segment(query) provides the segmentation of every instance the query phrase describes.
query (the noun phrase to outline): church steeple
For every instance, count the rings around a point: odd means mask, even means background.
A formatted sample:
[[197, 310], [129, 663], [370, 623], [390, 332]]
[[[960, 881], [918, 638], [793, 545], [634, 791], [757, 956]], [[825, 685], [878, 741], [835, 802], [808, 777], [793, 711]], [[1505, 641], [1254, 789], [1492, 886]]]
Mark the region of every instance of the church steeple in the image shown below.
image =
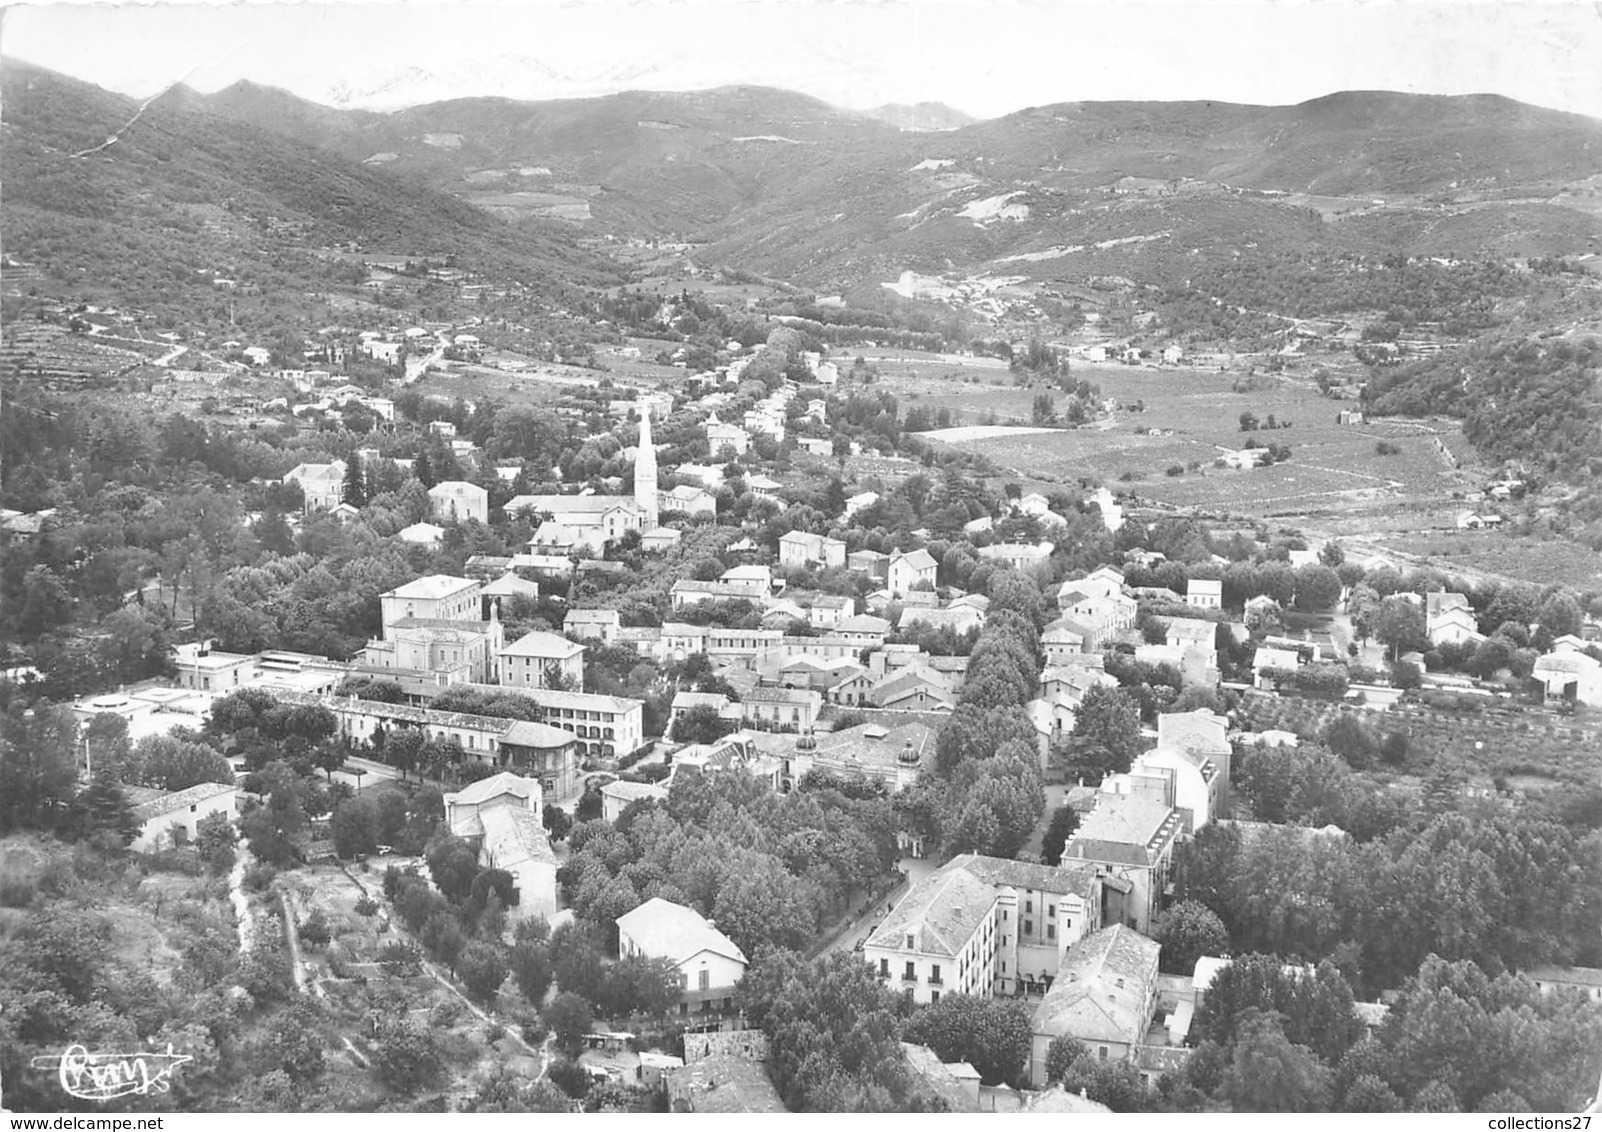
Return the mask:
[[642, 403], [640, 407], [640, 435], [634, 475], [634, 497], [641, 514], [641, 531], [653, 530], [658, 526], [659, 510], [658, 483], [656, 453], [651, 434], [649, 405]]

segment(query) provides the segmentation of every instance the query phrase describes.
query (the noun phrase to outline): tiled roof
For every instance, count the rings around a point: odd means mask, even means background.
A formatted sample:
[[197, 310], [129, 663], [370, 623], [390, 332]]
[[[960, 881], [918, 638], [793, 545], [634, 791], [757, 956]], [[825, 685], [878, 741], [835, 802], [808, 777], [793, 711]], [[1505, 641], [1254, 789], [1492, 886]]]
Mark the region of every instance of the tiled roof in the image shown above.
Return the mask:
[[438, 599], [456, 594], [469, 587], [475, 587], [481, 584], [470, 579], [445, 575], [429, 575], [405, 584], [383, 595], [403, 599]]
[[1005, 886], [1061, 895], [1072, 894], [1088, 900], [1095, 888], [1096, 870], [1095, 865], [1066, 862], [1057, 866], [971, 854], [955, 856], [950, 864], [963, 869], [991, 886]]
[[458, 805], [479, 805], [504, 793], [525, 799], [540, 792], [540, 783], [536, 780], [524, 777], [508, 772], [502, 772], [488, 778], [472, 783], [456, 793], [444, 796], [446, 801]]
[[501, 649], [499, 655], [507, 657], [521, 657], [566, 659], [584, 651], [584, 646], [549, 632], [532, 631]]
[[617, 919], [618, 930], [651, 957], [667, 958], [679, 964], [707, 950], [745, 964], [746, 957], [739, 947], [695, 910], [659, 897], [654, 897]]
[[931, 1048], [902, 1041], [901, 1047], [909, 1068], [921, 1078], [935, 1094], [946, 1100], [951, 1112], [979, 1112], [977, 1099], [969, 1095], [957, 1074], [962, 1069], [968, 1071], [962, 1076], [976, 1075], [968, 1063], [945, 1064]]
[[1177, 831], [1179, 817], [1173, 808], [1135, 796], [1121, 795], [1105, 795], [1085, 818], [1065, 849], [1065, 855], [1080, 859], [1144, 865], [1150, 864], [1155, 854]]
[[557, 861], [549, 842], [539, 813], [518, 807], [499, 806], [478, 811], [477, 817], [483, 829], [484, 847], [495, 863], [495, 867], [510, 870], [521, 864], [534, 861], [555, 865]]
[[991, 886], [964, 869], [948, 863], [916, 885], [885, 919], [869, 940], [867, 946], [890, 950], [905, 950], [906, 936], [913, 936], [915, 950], [920, 953], [954, 958], [991, 913], [998, 894]]
[[560, 749], [576, 742], [575, 736], [570, 732], [548, 725], [532, 721], [516, 720], [501, 738], [501, 742], [506, 745], [536, 749]]
[[1033, 1032], [1053, 1036], [1068, 1035], [1086, 1042], [1103, 1041], [1138, 1045], [1150, 1019], [1144, 1016], [1150, 989], [1155, 984], [1160, 944], [1121, 924], [1100, 930], [1069, 948], [1062, 960], [1055, 981], [1034, 1015]]
[[189, 806], [198, 804], [224, 794], [232, 795], [237, 792], [237, 786], [207, 781], [174, 793], [164, 793], [159, 797], [134, 805], [131, 811], [136, 821], [143, 823], [171, 813], [187, 810]]
[[670, 1107], [675, 1111], [701, 1113], [787, 1113], [777, 1090], [768, 1078], [762, 1064], [735, 1056], [712, 1055], [677, 1069], [669, 1070], [666, 1075]]

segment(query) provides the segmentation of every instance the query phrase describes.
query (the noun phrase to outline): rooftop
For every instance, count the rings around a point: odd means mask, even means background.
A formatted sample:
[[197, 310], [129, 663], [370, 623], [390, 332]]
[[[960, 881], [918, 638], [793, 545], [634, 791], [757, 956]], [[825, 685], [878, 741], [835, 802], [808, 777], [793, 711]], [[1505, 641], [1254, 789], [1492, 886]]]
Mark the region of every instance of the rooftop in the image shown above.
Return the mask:
[[1107, 1041], [1136, 1046], [1144, 1035], [1149, 1019], [1144, 1016], [1158, 966], [1159, 944], [1120, 923], [1100, 930], [1069, 948], [1062, 960], [1057, 977], [1034, 1015], [1033, 1032], [1055, 1036], [1069, 1035], [1083, 1041]]
[[557, 659], [565, 659], [584, 653], [585, 647], [553, 633], [539, 631], [532, 631], [500, 650], [499, 655], [507, 657], [523, 657]]
[[167, 814], [185, 810], [190, 806], [225, 794], [234, 795], [238, 788], [232, 784], [205, 782], [174, 793], [163, 793], [159, 796], [134, 805], [132, 811], [135, 820], [142, 823], [158, 818]]
[[469, 579], [444, 575], [429, 575], [405, 584], [383, 595], [403, 599], [426, 600], [437, 600], [458, 594], [466, 589], [481, 586], [479, 582]]
[[745, 964], [746, 957], [739, 947], [695, 910], [659, 897], [654, 897], [617, 919], [618, 930], [650, 957], [666, 958], [680, 964], [707, 950]]
[[895, 907], [869, 939], [866, 947], [905, 952], [908, 936], [913, 938], [915, 952], [954, 958], [991, 914], [997, 898], [995, 889], [962, 867], [948, 863], [916, 885]]
[[710, 1113], [787, 1113], [777, 1090], [767, 1076], [762, 1063], [730, 1055], [712, 1055], [667, 1072], [667, 1087], [671, 1109], [681, 1112]]
[[1103, 795], [1094, 809], [1086, 816], [1065, 850], [1065, 857], [1146, 865], [1177, 832], [1180, 819], [1176, 811], [1171, 807], [1135, 796], [1123, 795]]

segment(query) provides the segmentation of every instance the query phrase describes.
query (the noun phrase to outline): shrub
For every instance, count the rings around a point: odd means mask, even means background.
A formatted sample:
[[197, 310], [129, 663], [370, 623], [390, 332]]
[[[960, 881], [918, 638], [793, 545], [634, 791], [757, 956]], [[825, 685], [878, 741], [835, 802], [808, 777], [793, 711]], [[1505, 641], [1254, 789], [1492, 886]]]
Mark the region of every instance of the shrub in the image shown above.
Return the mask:
[[379, 961], [385, 973], [393, 977], [401, 978], [415, 976], [421, 972], [422, 952], [417, 946], [408, 942], [396, 940], [386, 944], [379, 954]]
[[1165, 474], [1170, 477], [1176, 477], [1182, 475], [1186, 468], [1181, 464], [1174, 464], [1166, 467]]
[[269, 865], [255, 865], [245, 871], [242, 881], [243, 887], [248, 891], [255, 893], [265, 892], [271, 885], [277, 874], [277, 869]]
[[319, 948], [328, 946], [333, 934], [323, 910], [318, 907], [298, 926], [301, 939], [311, 946]]
[[591, 1084], [589, 1074], [578, 1062], [565, 1058], [559, 1058], [550, 1065], [547, 1074], [552, 1082], [572, 1099], [582, 1099], [589, 1091]]
[[377, 913], [380, 906], [376, 901], [369, 897], [364, 896], [355, 903], [354, 910], [360, 915], [364, 917], [371, 917]]

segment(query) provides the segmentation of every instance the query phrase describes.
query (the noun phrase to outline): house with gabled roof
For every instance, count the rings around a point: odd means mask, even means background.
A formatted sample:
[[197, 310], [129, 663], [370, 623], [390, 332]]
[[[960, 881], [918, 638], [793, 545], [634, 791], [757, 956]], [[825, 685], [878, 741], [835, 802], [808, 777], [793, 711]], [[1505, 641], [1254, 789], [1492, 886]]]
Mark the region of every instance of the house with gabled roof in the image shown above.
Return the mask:
[[922, 585], [932, 588], [935, 584], [938, 564], [932, 555], [922, 547], [910, 552], [897, 553], [890, 558], [887, 569], [887, 587], [892, 596], [903, 596], [913, 591], [915, 587]]
[[692, 908], [655, 896], [617, 919], [620, 955], [669, 960], [679, 970], [681, 981], [680, 1011], [725, 1009], [731, 1004], [733, 992], [746, 971], [748, 961], [742, 950], [712, 923]]
[[231, 823], [237, 815], [238, 788], [232, 784], [204, 782], [176, 792], [148, 789], [135, 787], [124, 787], [138, 831], [128, 848], [135, 852], [152, 852], [193, 843], [197, 839], [199, 822], [212, 815], [221, 814]]
[[1101, 1060], [1120, 1061], [1134, 1057], [1155, 1012], [1160, 944], [1123, 924], [1115, 924], [1093, 934], [1068, 950], [1053, 986], [1036, 1009], [1032, 1023], [1031, 1080], [1037, 1087], [1046, 1085], [1046, 1056], [1051, 1042], [1060, 1037], [1071, 1037], [1085, 1045], [1089, 1053]]
[[570, 689], [582, 687], [584, 646], [556, 634], [539, 631], [532, 631], [500, 649], [497, 655], [497, 677], [502, 686], [540, 688], [560, 687]]
[[570, 609], [563, 619], [563, 632], [572, 638], [598, 640], [607, 645], [614, 643], [621, 625], [619, 612], [615, 609], [594, 608], [590, 609]]
[[514, 899], [506, 910], [510, 919], [538, 916], [549, 918], [556, 913], [556, 860], [542, 822], [543, 790], [539, 780], [503, 771], [443, 797], [447, 824], [453, 835], [469, 840], [477, 846], [480, 866], [501, 869], [513, 875]]

